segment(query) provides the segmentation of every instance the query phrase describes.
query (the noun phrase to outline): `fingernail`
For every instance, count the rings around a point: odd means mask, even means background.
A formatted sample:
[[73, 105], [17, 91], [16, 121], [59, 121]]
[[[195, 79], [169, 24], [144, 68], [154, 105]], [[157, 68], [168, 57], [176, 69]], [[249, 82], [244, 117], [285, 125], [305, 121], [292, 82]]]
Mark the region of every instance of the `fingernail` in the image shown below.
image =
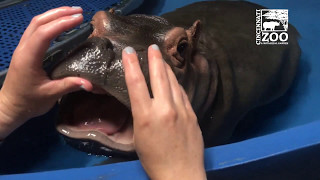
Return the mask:
[[77, 9], [83, 9], [79, 6], [73, 6], [70, 8]]
[[87, 91], [87, 90], [84, 85], [86, 83], [82, 80], [80, 81], [82, 85], [79, 87], [82, 89], [86, 91]]
[[75, 14], [70, 17], [76, 18], [81, 16], [83, 14], [78, 13], [80, 14]]
[[155, 50], [159, 50], [159, 46], [155, 44], [151, 45], [151, 47]]
[[124, 50], [126, 54], [131, 54], [135, 52], [135, 50], [131, 47], [129, 46], [124, 49]]
[[81, 85], [80, 88], [86, 91], [87, 91], [84, 85]]

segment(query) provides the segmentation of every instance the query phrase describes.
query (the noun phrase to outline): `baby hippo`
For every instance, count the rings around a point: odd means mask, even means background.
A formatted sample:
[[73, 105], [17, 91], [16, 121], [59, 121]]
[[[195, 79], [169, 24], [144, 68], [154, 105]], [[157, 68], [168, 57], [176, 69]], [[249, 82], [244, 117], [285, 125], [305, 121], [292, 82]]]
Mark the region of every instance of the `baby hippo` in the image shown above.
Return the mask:
[[156, 16], [138, 15], [122, 16], [109, 12], [101, 11], [96, 13], [91, 22], [94, 30], [87, 40], [75, 49], [59, 64], [52, 70], [51, 77], [55, 79], [70, 76], [78, 76], [88, 79], [95, 86], [92, 93], [82, 91], [69, 94], [63, 97], [60, 103], [59, 119], [56, 126], [58, 131], [65, 136], [68, 143], [86, 152], [109, 155], [117, 154], [128, 155], [134, 154], [133, 135], [133, 123], [129, 98], [124, 76], [124, 71], [121, 56], [122, 50], [127, 46], [133, 47], [137, 53], [143, 73], [150, 89], [148, 69], [147, 49], [150, 44], [158, 44], [165, 61], [173, 70], [179, 82], [183, 86], [196, 113], [203, 135], [206, 147], [214, 146], [227, 142], [239, 122], [248, 112], [254, 108], [268, 103], [283, 95], [290, 86], [295, 76], [300, 56], [300, 48], [297, 41], [298, 33], [294, 27], [289, 24], [288, 33], [289, 37], [288, 45], [256, 45], [255, 16], [256, 9], [263, 9], [263, 7], [249, 2], [212, 2], [195, 3], [165, 14], [161, 17]]

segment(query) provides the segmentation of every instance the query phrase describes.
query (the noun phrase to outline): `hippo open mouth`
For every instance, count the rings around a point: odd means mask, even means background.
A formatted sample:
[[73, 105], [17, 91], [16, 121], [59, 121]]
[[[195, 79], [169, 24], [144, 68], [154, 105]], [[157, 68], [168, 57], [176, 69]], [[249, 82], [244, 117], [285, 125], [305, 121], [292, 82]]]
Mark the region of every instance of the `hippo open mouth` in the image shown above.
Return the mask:
[[62, 134], [75, 146], [84, 146], [79, 149], [90, 152], [95, 148], [95, 154], [106, 154], [105, 151], [112, 152], [108, 154], [114, 154], [114, 152], [126, 152], [126, 154], [134, 152], [133, 141], [133, 125], [129, 99], [128, 101], [126, 86], [123, 78], [123, 69], [120, 56], [117, 50], [113, 45], [110, 40], [97, 37], [92, 37], [75, 49], [71, 51], [64, 61], [60, 63], [57, 67], [52, 70], [51, 77], [57, 79], [69, 76], [78, 76], [89, 80], [93, 86], [92, 92], [81, 91], [68, 94], [63, 97], [60, 102], [60, 108], [59, 117], [56, 128]]
[[[96, 94], [83, 91], [79, 91], [67, 95], [60, 101], [60, 118], [57, 124], [57, 128], [59, 132], [70, 138], [78, 139], [82, 139], [81, 143], [85, 146], [90, 144], [85, 142], [89, 140], [100, 142], [103, 149], [109, 151], [104, 147], [113, 147], [109, 150], [120, 151], [124, 151], [129, 152], [134, 150], [133, 143], [133, 125], [131, 111], [114, 97], [105, 92], [103, 94]], [[103, 92], [99, 90], [99, 93]]]

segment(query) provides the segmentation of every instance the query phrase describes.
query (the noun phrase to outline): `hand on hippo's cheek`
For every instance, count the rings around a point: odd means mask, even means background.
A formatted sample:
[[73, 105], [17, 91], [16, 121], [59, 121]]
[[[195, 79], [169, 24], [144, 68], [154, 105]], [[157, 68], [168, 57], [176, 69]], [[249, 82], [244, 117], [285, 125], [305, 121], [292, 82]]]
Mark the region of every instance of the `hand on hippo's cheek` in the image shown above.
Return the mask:
[[[127, 48], [123, 51], [123, 61], [125, 73], [125, 77], [130, 99], [133, 118], [134, 134], [134, 145], [141, 162], [151, 179], [173, 179], [179, 174], [180, 178], [185, 179], [183, 176], [189, 179], [205, 179], [205, 174], [203, 166], [203, 142], [200, 128], [197, 122], [197, 118], [194, 112], [187, 96], [183, 88], [179, 84], [174, 74], [171, 69], [163, 60], [157, 45], [153, 45], [149, 47], [148, 56], [150, 78], [153, 97], [151, 98], [149, 92], [143, 73], [142, 74], [136, 54], [131, 47]], [[164, 149], [170, 150], [169, 154]], [[194, 171], [189, 171], [191, 167]]]

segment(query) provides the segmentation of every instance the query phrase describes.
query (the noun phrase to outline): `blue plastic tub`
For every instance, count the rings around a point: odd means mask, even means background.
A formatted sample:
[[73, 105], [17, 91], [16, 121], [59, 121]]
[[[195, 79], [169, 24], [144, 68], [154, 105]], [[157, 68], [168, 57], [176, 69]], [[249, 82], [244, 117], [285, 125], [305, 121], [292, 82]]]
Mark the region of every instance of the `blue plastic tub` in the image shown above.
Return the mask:
[[[320, 60], [320, 20], [320, 2], [316, 0], [305, 1], [301, 0], [254, 0], [254, 2], [272, 9], [289, 9], [289, 22], [297, 28], [301, 35], [300, 43], [302, 50], [300, 65], [297, 77], [291, 89], [280, 99], [265, 107], [257, 109], [254, 113], [257, 122], [248, 132], [237, 132], [234, 140], [243, 140], [238, 142], [221, 146], [205, 149], [205, 165], [209, 179], [315, 179], [319, 178], [320, 162]], [[12, 175], [4, 175], [0, 179], [136, 179], [148, 179], [138, 161], [126, 162], [106, 165], [92, 166], [108, 159], [107, 157], [89, 155], [75, 150], [64, 144], [52, 127], [54, 110], [45, 116], [34, 119], [16, 131], [12, 136], [8, 137], [7, 144], [0, 148], [0, 172]], [[145, 2], [137, 12], [151, 14], [161, 14], [195, 1], [189, 0], [180, 1], [176, 0], [156, 0]]]

